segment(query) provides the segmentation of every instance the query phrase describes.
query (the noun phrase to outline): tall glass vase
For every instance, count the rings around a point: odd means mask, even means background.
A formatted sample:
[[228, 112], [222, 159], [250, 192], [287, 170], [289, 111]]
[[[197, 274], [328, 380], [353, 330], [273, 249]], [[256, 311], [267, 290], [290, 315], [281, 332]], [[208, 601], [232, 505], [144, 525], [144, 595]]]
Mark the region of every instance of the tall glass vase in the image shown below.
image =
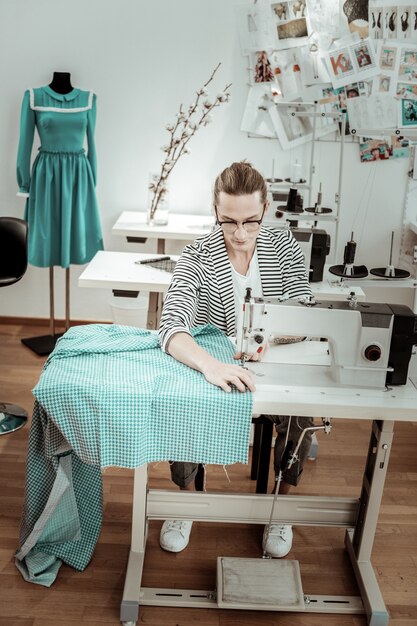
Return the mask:
[[151, 173], [149, 176], [149, 183], [148, 187], [149, 191], [148, 198], [147, 219], [147, 223], [151, 225], [164, 225], [168, 224], [169, 194], [168, 182], [166, 178], [162, 179], [159, 173]]

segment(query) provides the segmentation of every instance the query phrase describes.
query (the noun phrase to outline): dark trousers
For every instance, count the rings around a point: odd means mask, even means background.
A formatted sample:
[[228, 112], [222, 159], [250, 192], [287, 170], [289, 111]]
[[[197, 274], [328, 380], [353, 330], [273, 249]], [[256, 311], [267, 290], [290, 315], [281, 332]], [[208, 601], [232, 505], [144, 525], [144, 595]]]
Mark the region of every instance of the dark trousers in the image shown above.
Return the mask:
[[[298, 460], [293, 464], [289, 470], [284, 470], [282, 480], [294, 486], [298, 484], [311, 444], [312, 432], [308, 431], [304, 436], [298, 452]], [[268, 416], [275, 424], [277, 435], [274, 452], [274, 466], [276, 475], [278, 474], [281, 460], [284, 451], [288, 424], [289, 420], [289, 416]], [[172, 462], [170, 465], [172, 481], [181, 488], [187, 487], [195, 478], [198, 468], [198, 464], [185, 462]], [[296, 447], [299, 439], [302, 433], [303, 429], [314, 426], [314, 420], [310, 417], [302, 417], [292, 416], [287, 440], [292, 442], [292, 450]]]

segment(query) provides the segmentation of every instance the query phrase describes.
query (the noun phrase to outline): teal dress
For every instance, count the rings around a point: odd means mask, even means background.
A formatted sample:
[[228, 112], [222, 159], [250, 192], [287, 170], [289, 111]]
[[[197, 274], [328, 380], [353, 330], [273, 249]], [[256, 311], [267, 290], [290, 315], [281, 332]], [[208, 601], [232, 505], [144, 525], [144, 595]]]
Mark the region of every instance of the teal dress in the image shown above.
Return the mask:
[[[71, 264], [84, 264], [91, 260], [97, 251], [103, 249], [102, 234], [95, 190], [97, 170], [94, 136], [96, 113], [96, 96], [91, 92], [75, 89], [64, 95], [56, 93], [49, 86], [26, 90], [23, 101], [17, 164], [18, 195], [27, 196], [25, 218], [28, 223], [28, 247], [29, 263], [39, 267], [60, 266], [66, 268]], [[35, 127], [40, 137], [41, 147], [30, 172], [30, 166]], [[87, 144], [87, 155], [84, 149], [85, 139]]]

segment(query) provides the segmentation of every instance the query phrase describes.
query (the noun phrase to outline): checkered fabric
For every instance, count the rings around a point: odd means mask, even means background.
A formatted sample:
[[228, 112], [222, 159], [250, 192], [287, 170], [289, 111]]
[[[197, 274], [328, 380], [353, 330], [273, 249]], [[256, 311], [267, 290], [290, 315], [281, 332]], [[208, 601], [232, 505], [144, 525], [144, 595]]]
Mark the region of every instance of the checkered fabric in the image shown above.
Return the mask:
[[[91, 325], [71, 328], [59, 342], [46, 364], [34, 394], [81, 460], [101, 467], [114, 466], [133, 468], [152, 461], [172, 460], [214, 464], [247, 463], [249, 435], [252, 409], [252, 394], [235, 391], [229, 394], [206, 382], [202, 374], [182, 364], [161, 350], [156, 332], [131, 327], [111, 325]], [[193, 335], [198, 344], [221, 361], [233, 363], [234, 347], [228, 338], [214, 326], [208, 325], [193, 329]]]
[[92, 555], [100, 532], [102, 519], [102, 480], [100, 468], [83, 462], [72, 452], [64, 438], [39, 403], [35, 402], [29, 438], [26, 473], [26, 491], [20, 531], [20, 547], [15, 556], [16, 565], [25, 580], [49, 587], [54, 581], [63, 561], [81, 572], [88, 564]]
[[[111, 466], [133, 468], [149, 462], [170, 460], [217, 464], [247, 463], [253, 394], [233, 391], [229, 394], [206, 382], [202, 374], [180, 363], [161, 350], [157, 333], [137, 328], [112, 325], [90, 325], [71, 328], [59, 341], [46, 363], [34, 393], [36, 400], [29, 441], [26, 492], [19, 549], [15, 562], [26, 580], [49, 586], [54, 580], [62, 561], [80, 570], [84, 569], [91, 558], [101, 525], [102, 500], [100, 468]], [[234, 346], [222, 332], [212, 325], [194, 328], [192, 333], [197, 343], [220, 361], [233, 363]]]

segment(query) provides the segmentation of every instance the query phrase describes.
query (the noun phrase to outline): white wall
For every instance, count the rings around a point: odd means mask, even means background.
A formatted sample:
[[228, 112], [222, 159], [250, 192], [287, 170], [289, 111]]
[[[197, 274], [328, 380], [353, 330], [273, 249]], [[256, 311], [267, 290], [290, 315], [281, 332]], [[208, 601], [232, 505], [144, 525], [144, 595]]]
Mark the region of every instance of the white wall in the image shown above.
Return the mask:
[[[248, 138], [239, 128], [247, 92], [247, 59], [240, 54], [233, 0], [153, 0], [147, 3], [138, 0], [0, 0], [0, 83], [3, 87], [0, 102], [0, 214], [23, 216], [24, 200], [16, 197], [15, 164], [19, 130], [20, 105], [25, 88], [50, 83], [53, 71], [71, 71], [73, 85], [96, 91], [98, 111], [96, 134], [99, 169], [98, 196], [106, 249], [115, 250], [147, 250], [151, 248], [127, 243], [111, 235], [111, 227], [122, 210], [145, 209], [148, 173], [160, 165], [162, 157], [160, 147], [167, 139], [165, 124], [172, 121], [180, 103], [191, 103], [197, 88], [206, 80], [217, 62], [223, 62], [212, 91], [216, 93], [228, 82], [233, 82], [231, 103], [214, 112], [214, 124], [199, 131], [190, 144], [192, 154], [181, 159], [171, 177], [170, 203], [172, 212], [209, 213], [212, 183], [218, 172], [233, 161], [248, 158], [266, 175], [270, 175], [272, 158], [280, 165], [284, 176], [289, 175], [291, 159], [302, 159], [307, 149], [282, 153], [277, 141]], [[358, 242], [357, 262], [373, 267], [387, 264], [391, 231], [401, 226], [407, 160], [360, 165], [357, 144], [347, 144], [346, 151], [338, 261], [352, 229]], [[0, 292], [0, 315], [49, 317], [48, 270], [30, 267], [21, 282]], [[71, 319], [110, 319], [108, 303], [111, 294], [100, 290], [78, 289], [77, 279], [83, 268], [71, 266]], [[325, 203], [332, 203], [336, 187], [338, 146], [328, 142], [320, 144], [316, 152], [317, 184], [323, 182]], [[64, 318], [63, 270], [56, 268], [56, 315]], [[405, 296], [398, 290], [394, 290], [397, 301]]]

